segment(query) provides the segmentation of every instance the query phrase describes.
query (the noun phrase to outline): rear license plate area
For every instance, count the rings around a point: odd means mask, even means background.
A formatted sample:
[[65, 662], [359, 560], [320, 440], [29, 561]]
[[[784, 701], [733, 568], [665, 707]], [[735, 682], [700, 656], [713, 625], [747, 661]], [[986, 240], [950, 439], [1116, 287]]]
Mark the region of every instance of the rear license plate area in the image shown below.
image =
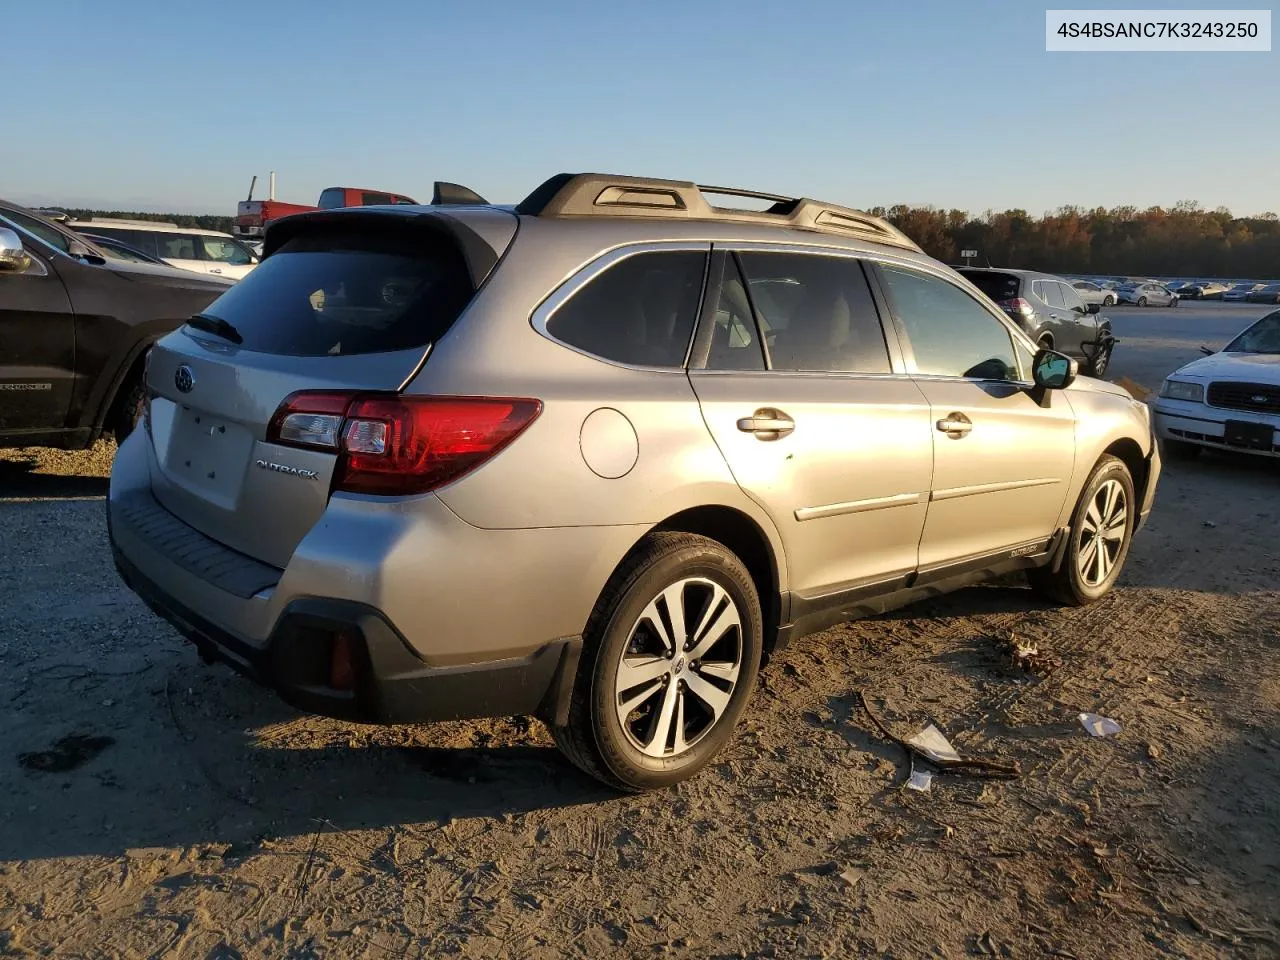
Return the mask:
[[1272, 451], [1274, 446], [1274, 428], [1267, 424], [1261, 424], [1245, 421], [1229, 420], [1225, 422], [1224, 437], [1225, 443], [1232, 446], [1255, 450]]
[[183, 407], [178, 409], [166, 465], [168, 475], [183, 487], [219, 498], [234, 498], [242, 480], [244, 468], [253, 440], [241, 426], [190, 408]]

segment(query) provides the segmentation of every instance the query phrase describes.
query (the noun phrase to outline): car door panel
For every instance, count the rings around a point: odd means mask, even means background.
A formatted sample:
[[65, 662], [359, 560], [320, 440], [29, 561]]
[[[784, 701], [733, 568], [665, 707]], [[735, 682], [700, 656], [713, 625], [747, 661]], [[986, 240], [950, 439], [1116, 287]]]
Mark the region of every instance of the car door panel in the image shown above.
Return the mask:
[[1043, 541], [1053, 535], [1074, 469], [1075, 417], [1065, 394], [1051, 394], [1048, 407], [1040, 407], [1022, 384], [923, 378], [917, 381], [938, 421], [960, 414], [973, 425], [967, 433], [955, 438], [940, 430], [934, 430], [934, 473], [927, 521], [920, 548], [921, 570]]
[[[765, 293], [764, 282], [781, 289], [776, 275], [758, 282], [755, 307], [732, 258], [719, 257], [700, 332], [708, 369], [691, 369], [690, 377], [707, 425], [739, 486], [771, 516], [785, 545], [793, 592], [802, 599], [811, 599], [868, 584], [907, 578], [915, 571], [919, 538], [925, 521], [933, 455], [929, 406], [913, 381], [892, 371], [865, 375], [845, 370], [763, 370], [761, 339], [782, 364], [802, 365], [801, 324], [827, 322], [814, 274], [797, 269], [806, 289], [793, 307], [779, 308], [782, 298]], [[859, 287], [860, 312], [870, 303], [870, 292], [857, 260], [843, 259], [849, 283]], [[884, 334], [871, 306], [871, 322], [884, 350]], [[726, 279], [721, 283], [718, 271], [727, 259]]]
[[53, 263], [53, 256], [47, 257], [24, 237], [24, 245], [32, 259], [25, 271], [0, 271], [0, 433], [64, 428], [74, 386], [75, 354], [75, 320], [71, 298]]
[[1042, 407], [1028, 391], [1030, 345], [1015, 344], [1013, 329], [965, 291], [938, 274], [882, 263], [877, 271], [903, 338], [907, 363], [931, 409], [934, 462], [929, 504], [919, 551], [920, 575], [970, 559], [1006, 551], [1027, 551], [1052, 536], [1069, 486], [1075, 459], [1075, 419], [1065, 394], [1051, 395]]
[[1059, 349], [1073, 356], [1086, 357], [1085, 347], [1095, 341], [1093, 315], [1089, 313], [1084, 301], [1069, 284], [1059, 283], [1066, 308], [1065, 339]]

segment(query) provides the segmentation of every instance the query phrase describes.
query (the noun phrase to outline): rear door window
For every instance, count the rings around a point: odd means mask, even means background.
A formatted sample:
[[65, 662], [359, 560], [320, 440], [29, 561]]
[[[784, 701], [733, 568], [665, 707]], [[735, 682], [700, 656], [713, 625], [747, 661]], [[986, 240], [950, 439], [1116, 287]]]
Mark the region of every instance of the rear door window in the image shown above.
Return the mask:
[[599, 358], [628, 365], [669, 368], [683, 367], [701, 296], [707, 253], [699, 251], [653, 251], [634, 254], [606, 268], [558, 307], [547, 322], [547, 332], [556, 339]]
[[450, 240], [420, 231], [383, 230], [378, 233], [315, 231], [290, 239], [204, 311], [229, 322], [243, 339], [243, 350], [298, 356], [346, 355], [393, 351], [425, 346], [444, 335], [475, 294], [464, 259]]
[[747, 252], [739, 255], [763, 333], [771, 370], [864, 373], [886, 373], [890, 371], [888, 351], [872, 295], [860, 263], [855, 259], [804, 254]]
[[195, 260], [199, 259], [197, 252], [197, 236], [192, 234], [170, 233], [155, 233], [158, 253], [161, 258], [169, 260]]
[[393, 200], [392, 195], [378, 192], [369, 192], [367, 191], [362, 193], [361, 198], [362, 205], [387, 205], [392, 204]]
[[[765, 371], [764, 356], [745, 281], [742, 276], [735, 257], [725, 257], [715, 313], [711, 318], [712, 328], [706, 367], [712, 370]], [[764, 297], [764, 292], [758, 292], [757, 296]]]

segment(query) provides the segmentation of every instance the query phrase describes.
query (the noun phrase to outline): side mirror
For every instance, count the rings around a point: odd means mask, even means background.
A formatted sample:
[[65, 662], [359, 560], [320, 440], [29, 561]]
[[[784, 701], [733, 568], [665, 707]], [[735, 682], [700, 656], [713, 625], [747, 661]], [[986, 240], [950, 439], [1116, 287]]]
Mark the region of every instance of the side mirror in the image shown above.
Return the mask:
[[31, 261], [24, 248], [20, 237], [14, 230], [4, 227], [0, 227], [0, 271], [13, 272], [20, 272], [26, 269]]
[[1036, 387], [1041, 391], [1063, 389], [1071, 385], [1078, 375], [1078, 365], [1075, 360], [1065, 355], [1049, 349], [1041, 349], [1036, 354], [1033, 361], [1033, 374]]
[[1094, 302], [1086, 304], [1086, 310], [1088, 314], [1098, 314], [1101, 309], [1101, 303]]

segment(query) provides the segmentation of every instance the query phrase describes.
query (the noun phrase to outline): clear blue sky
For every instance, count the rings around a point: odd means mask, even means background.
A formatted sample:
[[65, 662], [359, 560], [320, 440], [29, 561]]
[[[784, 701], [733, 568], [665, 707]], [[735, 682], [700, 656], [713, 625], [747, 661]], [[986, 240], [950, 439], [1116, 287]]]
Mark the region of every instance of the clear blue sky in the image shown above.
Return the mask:
[[462, 181], [496, 202], [514, 202], [553, 172], [592, 170], [672, 177], [818, 197], [861, 207], [900, 202], [969, 209], [1022, 207], [1036, 213], [1061, 205], [1170, 205], [1186, 199], [1244, 214], [1280, 209], [1280, 54], [1049, 54], [1044, 51], [1044, 5], [1028, 2], [768, 2], [704, 0], [573, 3], [548, 0], [373, 0], [342, 4], [318, 0], [223, 0], [213, 5], [165, 0], [3, 2], [5, 102], [0, 127], [0, 195], [23, 202], [232, 214], [255, 173], [263, 195], [268, 169], [278, 170], [278, 197], [310, 204], [328, 184], [380, 187], [427, 199], [434, 179]]

